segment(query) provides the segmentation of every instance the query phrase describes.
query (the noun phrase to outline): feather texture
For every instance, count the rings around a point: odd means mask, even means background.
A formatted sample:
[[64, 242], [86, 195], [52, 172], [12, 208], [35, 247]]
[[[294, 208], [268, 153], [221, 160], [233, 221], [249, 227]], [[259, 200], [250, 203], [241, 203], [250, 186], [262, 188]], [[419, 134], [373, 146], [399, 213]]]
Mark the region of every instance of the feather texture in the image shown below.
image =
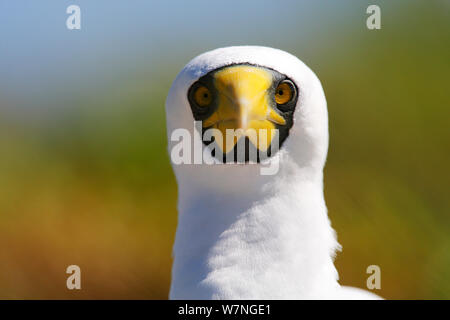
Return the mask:
[[[273, 69], [289, 77], [299, 87], [299, 97], [294, 115], [294, 124], [284, 144], [278, 153], [281, 165], [276, 175], [260, 175], [260, 167], [264, 164], [195, 164], [173, 165], [178, 184], [178, 207], [179, 217], [175, 243], [170, 298], [175, 299], [305, 299], [374, 298], [372, 294], [342, 288], [338, 282], [338, 274], [333, 263], [334, 258], [339, 246], [329, 220], [323, 194], [323, 172], [328, 146], [328, 121], [326, 101], [320, 81], [310, 69], [297, 58], [283, 51], [264, 47], [245, 46], [222, 48], [205, 53], [193, 59], [179, 74], [171, 87], [166, 103], [168, 137], [175, 129], [183, 128], [189, 131], [194, 138], [193, 148], [196, 143], [202, 143], [193, 125], [193, 118], [187, 98], [187, 90], [198, 78], [215, 69], [231, 64], [248, 63]], [[169, 137], [169, 151], [175, 145]]]

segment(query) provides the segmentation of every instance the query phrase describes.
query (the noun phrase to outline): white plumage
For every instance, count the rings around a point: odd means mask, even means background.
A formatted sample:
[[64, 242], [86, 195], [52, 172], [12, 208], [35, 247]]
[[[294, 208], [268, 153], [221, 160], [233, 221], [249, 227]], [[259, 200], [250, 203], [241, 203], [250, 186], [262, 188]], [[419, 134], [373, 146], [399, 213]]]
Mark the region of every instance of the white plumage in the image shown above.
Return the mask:
[[280, 167], [277, 175], [260, 175], [260, 164], [189, 164], [173, 165], [178, 184], [178, 206], [179, 216], [175, 243], [170, 298], [175, 299], [363, 299], [379, 297], [363, 290], [341, 288], [338, 282], [338, 274], [333, 263], [335, 253], [339, 246], [329, 220], [323, 194], [323, 172], [328, 146], [328, 122], [326, 102], [320, 81], [312, 71], [297, 58], [283, 51], [265, 47], [243, 46], [217, 49], [200, 55], [187, 64], [177, 77], [170, 90], [166, 103], [169, 150], [174, 146], [170, 138], [173, 129], [184, 128], [189, 130], [196, 143], [202, 143], [193, 125], [194, 120], [187, 97], [188, 88], [202, 76], [215, 69], [231, 64], [250, 63], [275, 70], [289, 77], [298, 86], [299, 96], [294, 115], [294, 123], [286, 140], [278, 153], [280, 157]]

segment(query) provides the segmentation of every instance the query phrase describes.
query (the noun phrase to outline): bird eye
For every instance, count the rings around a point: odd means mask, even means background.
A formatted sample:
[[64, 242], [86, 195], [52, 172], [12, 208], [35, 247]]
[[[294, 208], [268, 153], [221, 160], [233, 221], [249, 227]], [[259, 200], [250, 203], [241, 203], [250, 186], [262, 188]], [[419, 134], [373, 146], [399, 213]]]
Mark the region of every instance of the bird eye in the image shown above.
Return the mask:
[[206, 107], [210, 105], [212, 101], [212, 95], [210, 91], [207, 87], [202, 85], [198, 85], [197, 89], [196, 87], [195, 89], [193, 97], [196, 104], [200, 107]]
[[283, 80], [277, 87], [275, 91], [275, 100], [278, 105], [282, 105], [287, 103], [293, 99], [295, 91], [294, 86], [292, 82], [288, 80]]

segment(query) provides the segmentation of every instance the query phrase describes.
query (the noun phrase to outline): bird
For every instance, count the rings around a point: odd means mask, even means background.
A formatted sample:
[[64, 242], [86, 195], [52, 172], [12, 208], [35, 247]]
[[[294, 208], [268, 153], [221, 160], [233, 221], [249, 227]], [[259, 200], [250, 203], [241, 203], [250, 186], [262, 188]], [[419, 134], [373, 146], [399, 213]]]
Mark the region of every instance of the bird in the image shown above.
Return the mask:
[[[323, 189], [323, 171], [327, 156], [329, 136], [327, 103], [320, 80], [310, 68], [294, 55], [278, 49], [260, 46], [231, 46], [208, 51], [192, 59], [177, 75], [170, 88], [166, 101], [166, 120], [169, 152], [178, 187], [178, 219], [173, 252], [172, 276], [169, 299], [381, 299], [377, 294], [361, 289], [342, 286], [334, 263], [336, 254], [341, 248], [327, 213]], [[264, 172], [270, 165], [277, 169], [270, 172]], [[181, 153], [181, 141], [184, 147]]]

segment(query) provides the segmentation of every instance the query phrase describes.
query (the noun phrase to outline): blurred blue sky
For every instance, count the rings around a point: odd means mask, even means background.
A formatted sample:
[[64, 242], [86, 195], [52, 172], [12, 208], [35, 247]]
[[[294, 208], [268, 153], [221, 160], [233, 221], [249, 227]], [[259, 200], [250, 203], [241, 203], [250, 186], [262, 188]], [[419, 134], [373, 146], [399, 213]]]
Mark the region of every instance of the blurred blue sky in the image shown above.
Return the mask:
[[[224, 46], [249, 44], [266, 45], [301, 54], [302, 59], [339, 46], [338, 39], [351, 38], [353, 32], [365, 31], [366, 7], [374, 1], [337, 1], [331, 0], [309, 1], [236, 1], [172, 1], [66, 0], [35, 1], [31, 0], [0, 0], [0, 94], [10, 107], [36, 107], [41, 102], [49, 105], [52, 97], [60, 95], [79, 95], [96, 89], [99, 84], [114, 80], [119, 75], [145, 73], [144, 77], [147, 82], [155, 79], [150, 75], [166, 65], [173, 69], [167, 75], [170, 79], [193, 57], [205, 51]], [[66, 25], [66, 8], [73, 3], [81, 7], [81, 30], [67, 30]], [[396, 6], [400, 10], [411, 1], [399, 1], [394, 4], [384, 1], [375, 1], [383, 7], [383, 24], [389, 23], [389, 18], [392, 12], [388, 7]]]
[[[143, 62], [151, 71], [152, 65], [177, 61], [179, 69], [192, 57], [204, 51], [218, 47], [236, 44], [258, 44], [279, 47], [289, 51], [290, 39], [295, 39], [295, 45], [304, 38], [305, 46], [311, 47], [319, 42], [313, 40], [314, 35], [332, 28], [334, 20], [341, 24], [346, 16], [359, 11], [362, 25], [364, 16], [364, 6], [356, 6], [350, 2], [320, 1], [224, 1], [136, 1], [80, 0], [64, 1], [0, 0], [0, 56], [0, 92], [16, 102], [29, 96], [35, 99], [65, 88], [84, 85], [125, 72], [140, 68]], [[81, 7], [81, 30], [67, 30], [65, 22], [68, 16], [65, 9], [73, 3]], [[30, 103], [25, 99], [24, 104]]]

